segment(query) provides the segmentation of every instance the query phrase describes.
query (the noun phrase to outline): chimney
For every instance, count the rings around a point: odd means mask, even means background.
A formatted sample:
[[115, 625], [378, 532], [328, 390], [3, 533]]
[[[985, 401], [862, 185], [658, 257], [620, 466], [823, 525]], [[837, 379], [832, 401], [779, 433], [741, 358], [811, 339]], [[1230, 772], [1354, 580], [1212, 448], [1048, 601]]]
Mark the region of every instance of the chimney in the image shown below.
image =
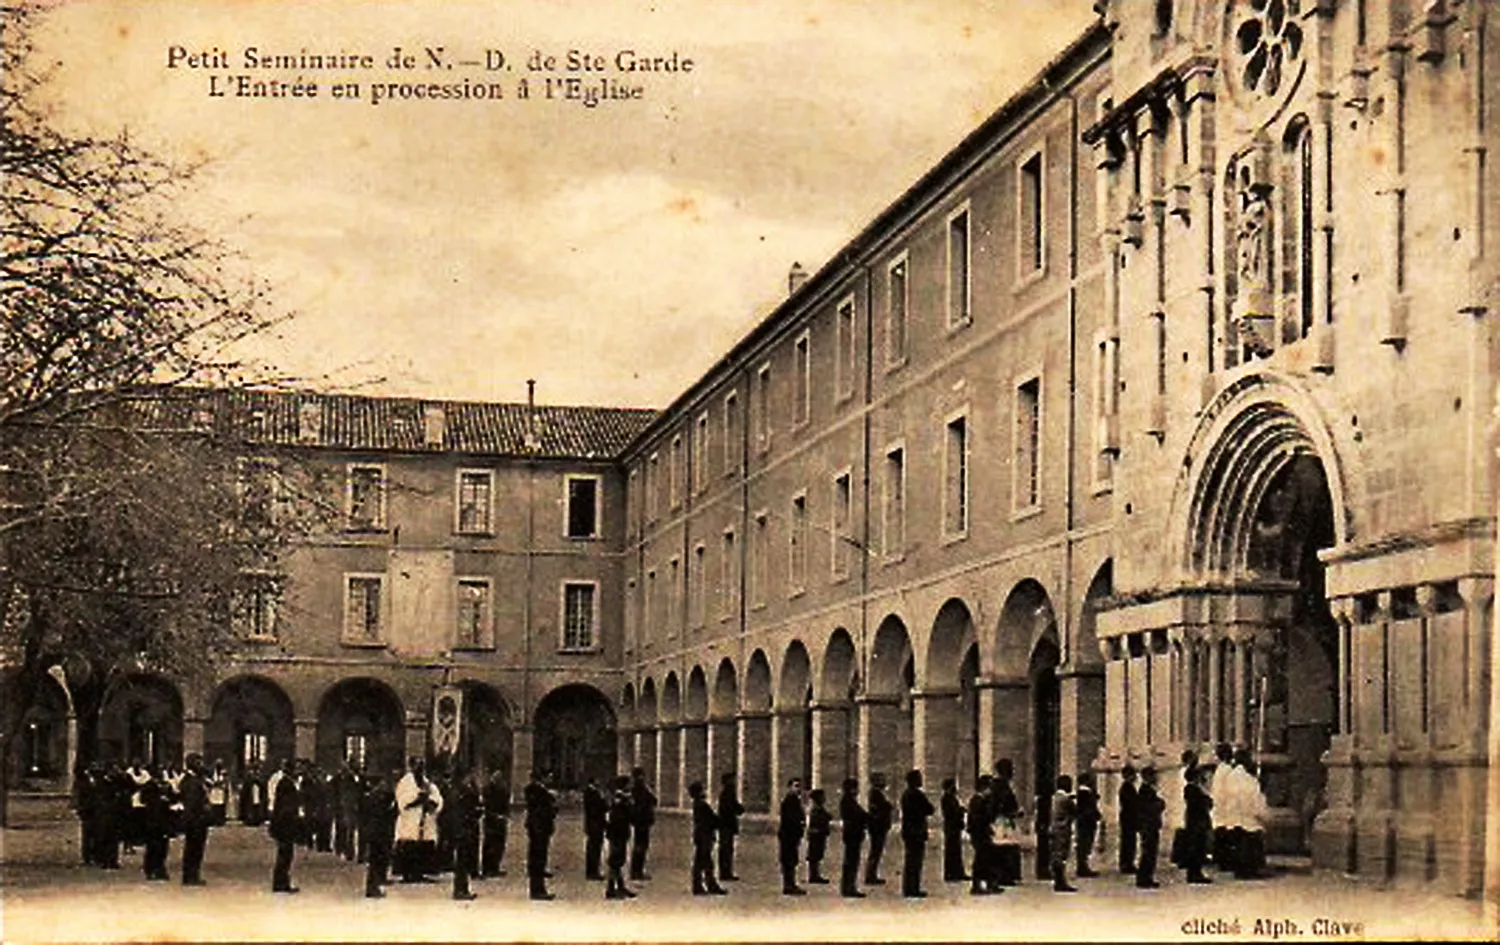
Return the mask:
[[541, 445], [536, 429], [535, 406], [535, 393], [536, 381], [529, 378], [527, 382], [528, 396], [526, 416], [525, 441], [525, 449], [530, 452], [536, 452], [540, 450]]
[[445, 408], [441, 403], [423, 403], [424, 445], [429, 448], [442, 448], [446, 422], [446, 413]]
[[798, 262], [794, 262], [790, 268], [788, 275], [788, 295], [794, 294], [808, 279], [808, 273]]
[[320, 442], [322, 438], [322, 412], [320, 402], [316, 399], [310, 399], [300, 402], [298, 409], [298, 439], [300, 443], [312, 445]]

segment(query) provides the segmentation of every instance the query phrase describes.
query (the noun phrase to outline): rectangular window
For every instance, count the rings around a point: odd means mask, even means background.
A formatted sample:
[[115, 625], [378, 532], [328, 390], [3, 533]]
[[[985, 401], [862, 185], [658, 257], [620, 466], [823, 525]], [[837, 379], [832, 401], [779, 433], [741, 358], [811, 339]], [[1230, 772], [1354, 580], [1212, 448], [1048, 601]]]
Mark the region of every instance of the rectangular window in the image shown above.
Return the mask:
[[672, 557], [669, 561], [669, 582], [666, 588], [667, 598], [665, 613], [668, 636], [674, 636], [681, 627], [683, 613], [682, 602], [683, 590], [680, 558]]
[[344, 642], [365, 645], [383, 643], [383, 575], [348, 575], [346, 579], [346, 605], [344, 627]]
[[700, 629], [706, 625], [706, 589], [706, 547], [702, 544], [697, 544], [694, 549], [690, 565], [689, 584], [689, 606], [690, 622], [693, 627]]
[[348, 529], [358, 531], [379, 530], [385, 528], [385, 468], [380, 465], [359, 465], [351, 464], [348, 468], [347, 501]]
[[660, 482], [660, 465], [658, 453], [652, 453], [648, 460], [646, 480], [645, 484], [647, 521], [653, 523], [657, 520]]
[[672, 451], [666, 471], [666, 485], [667, 507], [675, 508], [682, 504], [682, 437], [672, 437]]
[[596, 648], [595, 630], [596, 618], [596, 585], [592, 582], [566, 582], [563, 586], [563, 628], [562, 649], [566, 651], [586, 651]]
[[952, 328], [967, 324], [971, 319], [970, 254], [971, 239], [969, 210], [965, 207], [950, 218], [948, 224], [948, 293], [947, 297], [948, 313], [948, 326]]
[[251, 530], [269, 528], [275, 524], [277, 516], [276, 507], [280, 491], [278, 467], [275, 460], [251, 458], [239, 460], [239, 515], [241, 527]]
[[837, 341], [837, 356], [835, 364], [836, 380], [836, 397], [841, 400], [853, 395], [856, 378], [857, 361], [855, 310], [854, 300], [850, 298], [840, 303], [836, 311]]
[[1017, 232], [1019, 237], [1019, 274], [1024, 277], [1043, 269], [1045, 257], [1044, 232], [1044, 182], [1042, 153], [1038, 152], [1023, 161], [1019, 169], [1019, 199]]
[[365, 772], [368, 759], [368, 735], [361, 733], [352, 732], [344, 734], [344, 759], [354, 771]]
[[806, 583], [808, 544], [808, 513], [807, 498], [805, 493], [794, 496], [791, 506], [791, 518], [789, 534], [789, 580], [790, 590], [794, 595], [805, 590]]
[[277, 614], [281, 593], [281, 579], [272, 575], [251, 574], [242, 576], [241, 584], [234, 601], [234, 619], [239, 637], [253, 641], [268, 642], [277, 640]]
[[887, 345], [887, 361], [889, 365], [896, 365], [906, 360], [907, 350], [908, 291], [907, 278], [907, 258], [903, 255], [888, 266]]
[[904, 449], [898, 447], [887, 450], [884, 467], [883, 515], [883, 552], [888, 557], [895, 557], [903, 554], [905, 535], [905, 472]]
[[1114, 395], [1116, 387], [1116, 355], [1118, 344], [1116, 339], [1104, 335], [1096, 345], [1094, 378], [1095, 388], [1094, 436], [1095, 445], [1094, 484], [1108, 483], [1112, 478], [1114, 456], [1118, 448], [1116, 441]]
[[251, 731], [243, 731], [240, 738], [240, 757], [242, 769], [262, 765], [268, 760], [269, 750], [269, 735], [263, 732]]
[[639, 467], [633, 467], [629, 470], [627, 486], [627, 507], [633, 514], [627, 516], [627, 524], [629, 531], [629, 538], [633, 539], [640, 534], [640, 522], [644, 516], [640, 482], [640, 472]]
[[459, 580], [457, 584], [457, 647], [462, 648], [487, 648], [493, 645], [491, 629], [491, 585], [489, 579], [469, 578]]
[[723, 471], [726, 476], [734, 474], [741, 464], [742, 458], [741, 452], [743, 444], [740, 429], [740, 417], [736, 394], [731, 392], [724, 399], [724, 418]]
[[755, 421], [755, 434], [757, 446], [761, 451], [769, 447], [772, 427], [771, 422], [771, 366], [767, 364], [760, 368], [757, 375]]
[[737, 608], [739, 587], [736, 535], [732, 528], [724, 532], [722, 538], [722, 552], [720, 564], [720, 589], [721, 617], [728, 618], [733, 616]]
[[600, 478], [595, 476], [569, 475], [565, 477], [566, 501], [566, 536], [575, 539], [599, 538]]
[[945, 486], [944, 491], [944, 533], [949, 536], [966, 535], [968, 528], [969, 502], [969, 482], [968, 459], [969, 447], [966, 416], [958, 416], [947, 422], [944, 459]]
[[647, 581], [643, 597], [643, 622], [648, 638], [653, 638], [657, 629], [658, 601], [657, 572], [653, 569], [647, 572]]
[[761, 607], [765, 605], [768, 591], [769, 528], [767, 513], [761, 512], [754, 517], [754, 530], [750, 552], [750, 577], [752, 606]]
[[835, 476], [832, 486], [830, 531], [831, 537], [831, 570], [835, 579], [847, 576], [849, 572], [852, 543], [851, 525], [852, 517], [852, 496], [851, 473], [842, 472]]
[[794, 379], [795, 390], [794, 395], [794, 424], [799, 425], [807, 423], [810, 417], [810, 388], [811, 384], [810, 341], [810, 333], [804, 332], [795, 342], [794, 350], [795, 354]]
[[701, 493], [706, 487], [709, 451], [709, 416], [706, 411], [698, 417], [696, 425], [696, 432], [694, 440], [694, 456], [692, 477], [694, 492]]
[[1040, 377], [1033, 377], [1018, 385], [1016, 390], [1015, 439], [1015, 506], [1019, 511], [1039, 507], [1040, 493], [1041, 407]]
[[492, 508], [492, 472], [488, 470], [460, 471], [458, 484], [457, 531], [464, 534], [487, 534], [491, 532]]

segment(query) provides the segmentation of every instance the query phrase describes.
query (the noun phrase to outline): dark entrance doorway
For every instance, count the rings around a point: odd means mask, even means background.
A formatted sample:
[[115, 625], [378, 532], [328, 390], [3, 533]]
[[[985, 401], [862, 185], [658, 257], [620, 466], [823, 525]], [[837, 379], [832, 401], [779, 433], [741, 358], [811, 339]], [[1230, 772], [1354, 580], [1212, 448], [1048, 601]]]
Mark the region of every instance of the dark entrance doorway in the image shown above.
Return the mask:
[[243, 676], [226, 682], [217, 692], [205, 731], [205, 756], [210, 765], [222, 760], [236, 782], [252, 767], [265, 771], [268, 765], [292, 756], [295, 750], [294, 712], [291, 702], [281, 688], [269, 680], [252, 676]]
[[536, 708], [533, 770], [540, 774], [550, 773], [555, 787], [570, 790], [581, 788], [590, 777], [602, 784], [616, 773], [618, 749], [615, 714], [609, 701], [599, 690], [584, 684], [570, 684], [558, 688], [547, 694]]
[[319, 709], [316, 762], [327, 771], [336, 770], [346, 761], [357, 770], [391, 772], [404, 766], [406, 737], [401, 701], [385, 684], [373, 679], [351, 679], [337, 683], [323, 698]]
[[512, 768], [513, 739], [509, 707], [499, 692], [487, 684], [471, 681], [460, 684], [464, 692], [463, 713], [457, 761], [461, 771], [482, 770], [486, 776], [495, 771], [501, 771], [508, 782]]
[[1275, 475], [1255, 511], [1247, 553], [1248, 565], [1259, 576], [1294, 583], [1291, 616], [1274, 651], [1264, 681], [1251, 679], [1253, 707], [1248, 747], [1267, 755], [1284, 755], [1290, 763], [1281, 771], [1267, 771], [1263, 783], [1270, 804], [1297, 812], [1303, 824], [1298, 842], [1303, 853], [1309, 848], [1308, 830], [1327, 778], [1322, 759], [1337, 725], [1338, 631], [1326, 597], [1325, 569], [1317, 554], [1335, 541], [1332, 502], [1322, 465], [1315, 456], [1305, 454], [1292, 459]]
[[1056, 672], [1060, 659], [1060, 652], [1056, 643], [1046, 636], [1037, 642], [1033, 650], [1028, 673], [1031, 685], [1032, 701], [1033, 797], [1049, 799], [1056, 785], [1060, 752], [1060, 688]]
[[98, 725], [98, 738], [101, 760], [117, 759], [127, 762], [138, 761], [150, 764], [181, 764], [183, 738], [183, 710], [181, 698], [175, 686], [161, 677], [146, 675], [130, 675], [121, 680], [108, 691], [101, 708]]

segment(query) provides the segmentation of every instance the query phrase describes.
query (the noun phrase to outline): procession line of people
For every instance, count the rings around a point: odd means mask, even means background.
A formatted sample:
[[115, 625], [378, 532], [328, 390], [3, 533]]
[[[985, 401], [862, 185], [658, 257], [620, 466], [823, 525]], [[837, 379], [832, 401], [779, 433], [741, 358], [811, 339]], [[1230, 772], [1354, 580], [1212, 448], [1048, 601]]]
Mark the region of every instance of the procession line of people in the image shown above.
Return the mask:
[[[791, 779], [776, 814], [777, 856], [783, 895], [807, 895], [798, 875], [805, 855], [807, 885], [832, 885], [822, 867], [836, 826], [841, 844], [839, 896], [863, 899], [862, 887], [881, 886], [884, 849], [899, 809], [901, 897], [925, 898], [924, 870], [931, 817], [941, 818], [943, 881], [968, 883], [971, 895], [996, 895], [1023, 882], [1023, 850], [1034, 850], [1037, 876], [1059, 893], [1077, 892], [1071, 878], [1099, 877], [1091, 862], [1104, 824], [1093, 775], [1059, 776], [1052, 794], [1038, 797], [1028, 833], [1008, 758], [999, 760], [964, 803], [952, 778], [945, 779], [937, 806], [928, 799], [921, 770], [909, 771], [897, 805], [891, 802], [878, 775], [862, 800], [856, 778], [843, 781], [835, 819], [824, 790], [804, 791], [800, 779]], [[297, 893], [291, 874], [298, 846], [365, 863], [365, 896], [381, 899], [394, 877], [407, 884], [438, 882], [437, 873], [451, 872], [453, 899], [474, 900], [473, 880], [502, 876], [511, 800], [506, 773], [457, 772], [446, 758], [433, 778], [423, 758], [415, 757], [387, 776], [344, 768], [331, 776], [305, 760], [286, 760], [264, 784], [241, 789], [241, 818], [248, 823], [264, 818], [276, 847], [271, 886], [273, 893]], [[182, 882], [203, 886], [201, 867], [210, 827], [225, 823], [229, 780], [194, 753], [180, 775], [139, 765], [89, 766], [78, 790], [84, 861], [117, 870], [121, 849], [140, 845], [146, 879], [165, 880], [170, 838], [183, 836]], [[1192, 884], [1208, 883], [1207, 864], [1245, 879], [1264, 874], [1264, 824], [1269, 812], [1248, 751], [1221, 744], [1212, 774], [1193, 752], [1184, 752], [1183, 824], [1172, 835], [1170, 858]], [[639, 894], [627, 884], [649, 880], [648, 861], [658, 801], [639, 767], [600, 786], [593, 778], [583, 788], [584, 877], [605, 883], [605, 899], [630, 899]], [[736, 881], [736, 847], [744, 811], [732, 772], [724, 774], [715, 805], [701, 781], [690, 783], [693, 895], [727, 895], [726, 883]], [[1117, 802], [1118, 869], [1142, 889], [1155, 889], [1166, 808], [1153, 767], [1124, 766]], [[558, 816], [558, 799], [545, 774], [533, 777], [524, 789], [527, 892], [532, 900], [552, 901], [550, 853]]]

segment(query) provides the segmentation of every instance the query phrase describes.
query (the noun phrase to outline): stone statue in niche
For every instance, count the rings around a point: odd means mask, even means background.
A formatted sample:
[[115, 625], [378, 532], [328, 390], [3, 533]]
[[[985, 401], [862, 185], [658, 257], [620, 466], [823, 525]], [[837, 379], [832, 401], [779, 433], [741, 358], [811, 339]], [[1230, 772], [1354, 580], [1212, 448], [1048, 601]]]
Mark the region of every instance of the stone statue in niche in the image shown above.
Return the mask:
[[1237, 233], [1238, 277], [1242, 290], [1252, 291], [1264, 288], [1268, 283], [1267, 246], [1269, 206], [1266, 195], [1256, 188], [1247, 186], [1242, 189]]
[[1247, 356], [1259, 358], [1270, 356], [1275, 347], [1275, 316], [1270, 289], [1270, 244], [1271, 212], [1268, 187], [1253, 181], [1249, 168], [1242, 166], [1239, 171], [1239, 204], [1235, 233], [1237, 296], [1234, 303], [1234, 314], [1240, 342]]

